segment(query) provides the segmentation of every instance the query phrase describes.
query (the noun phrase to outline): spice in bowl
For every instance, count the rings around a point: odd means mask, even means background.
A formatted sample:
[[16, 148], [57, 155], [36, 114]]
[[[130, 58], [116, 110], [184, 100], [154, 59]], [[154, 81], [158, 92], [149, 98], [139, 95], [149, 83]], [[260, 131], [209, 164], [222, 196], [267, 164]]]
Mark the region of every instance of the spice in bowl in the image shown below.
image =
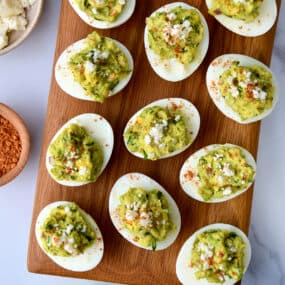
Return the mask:
[[16, 129], [9, 121], [0, 115], [0, 177], [1, 177], [10, 171], [14, 168], [15, 168], [19, 160], [21, 154], [22, 148], [19, 132]]

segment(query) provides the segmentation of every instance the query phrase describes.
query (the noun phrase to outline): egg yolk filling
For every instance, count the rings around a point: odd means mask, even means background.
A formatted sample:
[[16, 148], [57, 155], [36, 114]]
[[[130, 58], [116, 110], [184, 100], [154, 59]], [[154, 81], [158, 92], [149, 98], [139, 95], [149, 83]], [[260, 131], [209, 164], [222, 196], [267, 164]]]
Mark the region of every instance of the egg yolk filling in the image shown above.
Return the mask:
[[91, 17], [99, 21], [113, 22], [120, 16], [123, 11], [126, 4], [127, 0], [75, 0], [75, 2], [79, 7], [80, 9], [86, 13]]
[[118, 208], [120, 218], [124, 226], [134, 237], [134, 241], [145, 247], [151, 247], [155, 251], [158, 241], [163, 241], [171, 230], [176, 229], [170, 218], [168, 202], [161, 191], [154, 189], [150, 191], [147, 191], [142, 188], [130, 188], [127, 192], [120, 197], [120, 204]]
[[257, 116], [272, 108], [273, 104], [274, 94], [275, 88], [274, 90], [272, 74], [264, 68], [258, 65], [248, 66], [241, 66], [238, 61], [232, 63], [229, 69], [224, 72], [220, 77], [218, 83], [218, 87], [221, 94], [224, 98], [227, 105], [238, 114], [241, 120], [249, 119]]
[[85, 219], [75, 203], [71, 203], [66, 205], [62, 205], [52, 209], [48, 217], [44, 221], [42, 226], [40, 229], [40, 237], [41, 241], [44, 251], [54, 256], [61, 256], [63, 257], [76, 256], [83, 253], [85, 249], [89, 247], [94, 243], [96, 236], [95, 232], [93, 231], [91, 227]]
[[69, 127], [65, 128], [50, 146], [48, 150], [49, 155], [49, 162], [52, 166], [51, 171], [56, 180], [62, 180], [82, 182], [95, 181], [101, 171], [103, 163], [103, 153], [100, 145], [94, 138], [90, 136], [85, 128], [76, 124], [71, 124]]
[[209, 283], [223, 283], [230, 279], [237, 281], [241, 279], [244, 272], [244, 257], [245, 243], [242, 238], [235, 233], [230, 231], [216, 229], [218, 230], [211, 230], [198, 234], [194, 243], [191, 255], [190, 267], [195, 269], [195, 278], [200, 279], [206, 278]]
[[204, 200], [207, 201], [214, 199], [218, 199], [232, 195], [247, 188], [249, 184], [253, 182], [255, 171], [253, 167], [249, 165], [245, 157], [240, 148], [236, 147], [228, 147], [222, 146], [201, 157], [198, 162], [197, 169], [200, 185], [198, 191]]
[[124, 135], [127, 142], [128, 149], [132, 152], [138, 152], [144, 155], [144, 158], [154, 160], [158, 159], [175, 151], [180, 150], [187, 146], [190, 142], [190, 135], [183, 115], [180, 110], [174, 110], [157, 106], [145, 108], [137, 118], [133, 124], [129, 127]]
[[85, 95], [100, 103], [104, 102], [105, 98], [111, 95], [113, 90], [119, 83], [123, 79], [131, 72], [128, 60], [126, 56], [118, 46], [111, 40], [105, 37], [101, 37], [96, 31], [87, 36], [86, 41], [86, 47], [78, 53], [73, 55], [70, 60], [69, 65], [74, 77], [74, 80], [80, 84], [85, 91]]
[[212, 5], [209, 11], [209, 13], [215, 16], [222, 14], [235, 19], [240, 20], [247, 22], [251, 22], [253, 21], [258, 17], [260, 8], [263, 2], [263, 0], [213, 0]]
[[150, 49], [164, 60], [175, 58], [182, 64], [188, 64], [192, 62], [196, 56], [198, 47], [203, 40], [204, 30], [199, 13], [193, 9], [186, 9], [179, 6], [168, 11], [164, 11], [158, 12], [154, 15], [148, 18], [147, 19], [148, 36], [149, 46]]

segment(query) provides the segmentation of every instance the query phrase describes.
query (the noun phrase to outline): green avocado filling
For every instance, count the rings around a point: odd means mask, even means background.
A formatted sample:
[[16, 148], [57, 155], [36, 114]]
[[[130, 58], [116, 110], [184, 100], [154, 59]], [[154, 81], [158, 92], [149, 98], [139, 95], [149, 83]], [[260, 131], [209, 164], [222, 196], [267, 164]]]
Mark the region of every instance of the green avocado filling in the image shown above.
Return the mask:
[[194, 9], [186, 9], [179, 6], [168, 11], [157, 12], [154, 16], [147, 18], [147, 22], [149, 47], [163, 60], [175, 58], [182, 64], [188, 64], [192, 62], [196, 56], [198, 47], [203, 40], [204, 30], [199, 13]]
[[224, 72], [220, 77], [218, 83], [218, 87], [220, 92], [224, 98], [227, 105], [238, 114], [241, 120], [249, 119], [257, 116], [272, 108], [275, 90], [273, 84], [272, 74], [264, 68], [257, 65], [249, 66], [240, 66], [239, 61], [234, 61], [229, 69]]
[[85, 95], [92, 98], [95, 101], [102, 103], [106, 98], [112, 94], [112, 91], [119, 83], [123, 79], [130, 73], [130, 68], [127, 57], [121, 49], [111, 40], [105, 37], [100, 36], [96, 31], [87, 36], [86, 41], [86, 47], [78, 53], [72, 56], [69, 63], [69, 67], [73, 74], [74, 80], [80, 84], [85, 91]]
[[235, 19], [240, 20], [247, 22], [251, 22], [253, 21], [258, 17], [259, 13], [260, 6], [262, 5], [263, 1], [264, 0], [213, 0], [211, 10], [210, 8], [209, 13], [215, 16], [222, 14]]
[[176, 110], [156, 106], [145, 108], [135, 121], [127, 130], [124, 136], [127, 142], [128, 149], [132, 152], [137, 152], [144, 155], [144, 158], [154, 160], [158, 159], [175, 151], [181, 150], [189, 144], [191, 140], [189, 132], [185, 122], [184, 116], [180, 110]]
[[99, 21], [114, 22], [122, 12], [126, 4], [127, 0], [75, 0], [75, 2], [79, 7], [80, 9], [86, 13], [91, 17]]
[[222, 284], [230, 279], [237, 281], [241, 279], [244, 272], [244, 257], [245, 243], [242, 238], [235, 233], [230, 231], [216, 229], [218, 230], [210, 230], [202, 233], [197, 236], [192, 249], [190, 267], [196, 269], [195, 276], [198, 279], [206, 278], [209, 283], [218, 283]]
[[95, 139], [89, 135], [87, 130], [83, 127], [76, 124], [71, 124], [69, 127], [65, 128], [62, 132], [50, 146], [48, 150], [49, 156], [49, 162], [52, 166], [51, 171], [56, 180], [62, 180], [84, 182], [95, 181], [102, 168], [103, 162], [103, 153], [101, 147]]
[[157, 242], [165, 239], [171, 230], [176, 229], [170, 218], [168, 202], [161, 191], [154, 189], [150, 191], [147, 191], [142, 188], [130, 188], [129, 191], [124, 194], [120, 197], [120, 204], [118, 209], [120, 217], [124, 227], [132, 234], [135, 236], [134, 241], [145, 247], [152, 247], [153, 250], [156, 250]]
[[91, 246], [95, 242], [96, 235], [89, 224], [85, 219], [82, 214], [77, 205], [72, 203], [66, 205], [62, 205], [52, 209], [48, 217], [44, 221], [43, 225], [40, 229], [40, 237], [41, 241], [44, 251], [54, 256], [61, 256], [63, 257], [76, 256], [83, 253], [85, 249]]
[[219, 199], [236, 193], [247, 188], [249, 184], [253, 182], [255, 171], [253, 167], [249, 165], [241, 149], [237, 147], [228, 147], [222, 146], [202, 156], [199, 160], [197, 168], [198, 172], [198, 176], [201, 184], [198, 191], [204, 200], [207, 201], [214, 199]]

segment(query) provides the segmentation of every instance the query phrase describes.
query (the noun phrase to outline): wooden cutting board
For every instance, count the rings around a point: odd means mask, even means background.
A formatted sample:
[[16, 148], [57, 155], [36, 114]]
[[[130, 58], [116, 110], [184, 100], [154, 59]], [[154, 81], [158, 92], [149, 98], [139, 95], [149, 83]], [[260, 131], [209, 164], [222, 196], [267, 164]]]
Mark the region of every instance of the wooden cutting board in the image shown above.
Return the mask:
[[[208, 65], [216, 57], [225, 53], [240, 53], [252, 56], [269, 65], [271, 57], [276, 26], [263, 36], [255, 38], [246, 38], [236, 35], [222, 27], [213, 17], [208, 15], [205, 3], [201, 0], [185, 1], [201, 10], [207, 20], [211, 36], [208, 54], [202, 65], [190, 78], [178, 83], [167, 82], [157, 76], [151, 68], [145, 54], [143, 39], [145, 19], [153, 11], [163, 5], [174, 1], [156, 0], [138, 0], [134, 15], [126, 24], [114, 29], [99, 32], [122, 42], [132, 53], [135, 64], [134, 74], [128, 86], [119, 94], [110, 98], [103, 104], [78, 100], [67, 95], [57, 85], [53, 73], [47, 111], [45, 128], [41, 153], [28, 253], [28, 270], [32, 272], [123, 283], [146, 285], [179, 284], [175, 271], [176, 259], [180, 248], [184, 242], [194, 231], [208, 224], [217, 222], [230, 223], [248, 232], [253, 191], [252, 189], [230, 201], [219, 204], [207, 204], [198, 202], [185, 195], [179, 184], [179, 170], [187, 157], [200, 148], [212, 143], [233, 143], [245, 147], [256, 157], [259, 137], [260, 123], [255, 123], [248, 125], [240, 125], [226, 118], [214, 105], [206, 91], [205, 76]], [[153, 178], [166, 188], [178, 204], [182, 217], [182, 227], [181, 232], [175, 243], [167, 249], [159, 252], [153, 252], [137, 248], [122, 238], [112, 225], [108, 211], [108, 198], [112, 186], [119, 177], [128, 172], [141, 172]], [[86, 112], [94, 112], [102, 115], [110, 122], [114, 130], [115, 140], [113, 155], [106, 169], [96, 182], [83, 187], [69, 188], [59, 185], [51, 179], [45, 167], [45, 156], [50, 140], [59, 128], [72, 117]], [[195, 143], [185, 152], [175, 157], [155, 162], [142, 160], [128, 153], [123, 143], [122, 134], [125, 125], [130, 117], [138, 110], [152, 101], [169, 97], [182, 97], [191, 101], [199, 110], [201, 117], [201, 129]], [[77, 273], [65, 270], [53, 263], [41, 250], [37, 244], [34, 232], [35, 222], [40, 210], [47, 204], [59, 200], [73, 201], [93, 216], [97, 222], [103, 234], [105, 245], [104, 257], [98, 267], [91, 271], [83, 273]], [[67, 0], [63, 0], [55, 56], [55, 62], [64, 49], [74, 42], [87, 36], [93, 29], [85, 24], [72, 9]], [[279, 7], [282, 0], [277, 0]]]

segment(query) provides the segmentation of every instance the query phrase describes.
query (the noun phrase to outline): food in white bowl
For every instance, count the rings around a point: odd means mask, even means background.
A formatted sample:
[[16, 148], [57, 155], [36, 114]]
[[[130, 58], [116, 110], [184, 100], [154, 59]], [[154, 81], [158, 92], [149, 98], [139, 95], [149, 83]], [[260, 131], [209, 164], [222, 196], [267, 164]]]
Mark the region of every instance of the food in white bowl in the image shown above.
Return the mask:
[[[42, 9], [43, 1], [37, 0], [1, 0], [0, 3], [0, 54], [3, 53], [3, 54], [15, 47], [23, 41], [28, 35], [35, 25], [38, 19]], [[28, 31], [23, 33], [28, 27]]]

